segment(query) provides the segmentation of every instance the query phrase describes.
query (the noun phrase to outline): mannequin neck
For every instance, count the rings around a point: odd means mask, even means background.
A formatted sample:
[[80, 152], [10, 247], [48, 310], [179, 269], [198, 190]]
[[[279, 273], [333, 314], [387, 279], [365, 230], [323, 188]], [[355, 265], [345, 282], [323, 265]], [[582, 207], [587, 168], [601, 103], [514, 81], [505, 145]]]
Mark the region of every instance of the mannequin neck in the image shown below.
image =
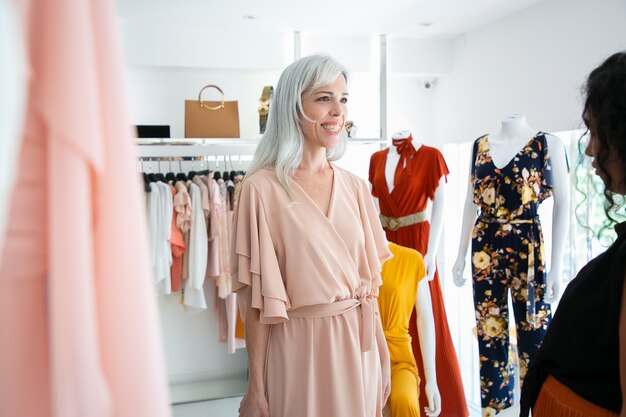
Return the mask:
[[[406, 130], [397, 132], [392, 135], [392, 144], [389, 148], [389, 153], [393, 156], [397, 156], [399, 155], [397, 147], [398, 146], [406, 142], [410, 138], [412, 138], [412, 134], [411, 131]], [[412, 144], [415, 149], [416, 150], [420, 148], [421, 144], [412, 139]]]
[[514, 114], [502, 120], [501, 129], [496, 135], [498, 140], [528, 140], [537, 132], [527, 124], [525, 116], [518, 114]]

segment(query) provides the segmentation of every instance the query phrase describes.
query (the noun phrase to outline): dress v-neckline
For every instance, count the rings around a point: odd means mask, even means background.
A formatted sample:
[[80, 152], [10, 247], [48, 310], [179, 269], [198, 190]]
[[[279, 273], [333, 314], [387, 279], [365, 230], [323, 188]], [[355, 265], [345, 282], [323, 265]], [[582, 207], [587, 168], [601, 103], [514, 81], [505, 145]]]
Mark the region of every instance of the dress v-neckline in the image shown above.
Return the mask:
[[[395, 185], [391, 191], [389, 189], [386, 176], [386, 165], [387, 165], [390, 146], [385, 149], [383, 168], [383, 177], [385, 189], [386, 190], [388, 195], [392, 195], [393, 193], [402, 183]], [[416, 149], [414, 155], [413, 153], [413, 158], [415, 158], [418, 153], [424, 148], [424, 144], [420, 143], [420, 147]], [[395, 145], [390, 145], [393, 146]], [[399, 164], [399, 159], [398, 162]]]
[[502, 171], [509, 167], [520, 155], [528, 147], [532, 144], [532, 142], [543, 132], [538, 132], [532, 136], [518, 152], [502, 167], [498, 167], [493, 160], [493, 157], [491, 151], [491, 146], [489, 140], [489, 135], [486, 135], [485, 138], [487, 146], [487, 151], [489, 156], [489, 160], [494, 169], [498, 171]]
[[334, 165], [329, 162], [329, 165], [333, 172], [332, 185], [331, 194], [329, 203], [328, 208], [328, 212], [325, 214], [322, 209], [308, 194], [301, 185], [294, 181], [293, 181], [300, 190], [304, 195], [309, 202], [315, 207], [320, 214], [330, 221], [330, 218], [334, 204], [336, 185], [336, 175], [337, 173]]

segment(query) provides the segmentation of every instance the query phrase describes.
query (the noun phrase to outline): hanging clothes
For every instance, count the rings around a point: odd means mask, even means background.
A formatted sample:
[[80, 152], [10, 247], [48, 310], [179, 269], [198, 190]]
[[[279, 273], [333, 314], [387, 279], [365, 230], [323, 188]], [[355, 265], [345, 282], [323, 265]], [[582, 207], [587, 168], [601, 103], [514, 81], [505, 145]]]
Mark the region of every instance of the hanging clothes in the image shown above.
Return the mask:
[[[25, 46], [22, 38], [16, 1], [2, 1], [0, 5], [0, 75], [0, 90], [2, 94], [0, 98], [0, 157], [0, 202], [8, 202], [16, 177], [17, 161], [18, 161], [26, 103], [28, 71], [25, 55]], [[8, 218], [8, 204], [0, 204], [0, 254], [2, 249], [6, 222]]]
[[18, 165], [17, 182], [9, 202], [10, 221], [7, 226], [0, 270], [0, 330], [0, 416], [83, 417], [171, 416], [170, 402], [148, 251], [147, 233], [139, 183], [134, 172], [134, 153], [125, 103], [124, 80], [115, 13], [112, 2], [78, 0], [20, 0], [18, 9], [24, 12], [21, 26], [27, 35], [26, 44], [30, 69], [27, 112]]
[[[396, 218], [424, 212], [427, 208], [428, 202], [433, 199], [441, 178], [449, 173], [443, 155], [435, 148], [423, 145], [412, 154], [411, 164], [407, 164], [408, 175], [402, 175], [400, 183], [389, 192], [385, 172], [389, 148], [374, 153], [370, 158], [369, 179], [372, 186], [372, 195], [378, 198], [381, 215]], [[433, 280], [429, 282], [435, 323], [437, 379], [442, 400], [441, 417], [467, 417], [469, 413], [466, 402], [457, 358], [450, 334], [438, 273], [436, 272]], [[427, 253], [430, 224], [427, 220], [394, 230], [384, 228], [388, 241], [416, 250], [421, 253]], [[414, 311], [409, 326], [414, 356], [417, 362], [420, 374], [424, 373]], [[420, 404], [428, 403], [423, 380], [420, 385]]]
[[[171, 292], [177, 292], [181, 290], [182, 274], [182, 257], [186, 249], [183, 234], [181, 230], [177, 225], [177, 221], [178, 214], [176, 209], [174, 208], [172, 213], [171, 226], [171, 242], [172, 261], [170, 275], [171, 273]], [[173, 208], [175, 204], [177, 191], [171, 181], [169, 185], [173, 198]]]
[[[419, 282], [426, 276], [426, 272], [421, 253], [389, 242], [389, 248], [394, 257], [383, 264], [381, 275], [384, 284], [380, 287], [378, 300], [379, 310], [385, 335], [389, 349], [391, 364], [391, 391], [389, 402], [391, 417], [420, 417], [419, 393], [420, 377], [416, 362], [413, 354], [409, 332], [409, 321], [415, 305]], [[422, 405], [428, 407], [428, 403]]]
[[206, 274], [208, 278], [217, 279], [216, 284], [219, 292], [220, 285], [219, 278], [221, 274], [220, 259], [221, 255], [220, 246], [220, 235], [221, 203], [219, 187], [212, 177], [207, 176], [204, 180], [207, 191], [209, 208], [210, 212], [207, 226], [209, 251], [208, 260], [208, 265]]
[[194, 311], [203, 310], [207, 308], [204, 290], [204, 282], [206, 273], [208, 250], [208, 238], [200, 187], [191, 181], [187, 181], [187, 185], [191, 199], [193, 217], [191, 227], [189, 234], [188, 258], [189, 262], [189, 275], [184, 288], [184, 305], [187, 311]]
[[189, 258], [190, 236], [190, 232], [193, 219], [193, 210], [190, 195], [185, 181], [177, 181], [175, 185], [177, 191], [176, 198], [174, 202], [175, 209], [177, 213], [177, 225], [181, 230], [183, 234], [184, 245], [188, 249], [183, 253], [182, 262], [182, 281], [185, 282], [189, 276]]
[[157, 282], [157, 289], [160, 294], [166, 295], [171, 294], [171, 270], [172, 260], [171, 235], [172, 231], [171, 224], [171, 219], [173, 215], [173, 196], [168, 184], [162, 182], [158, 182], [159, 194], [160, 202], [158, 216], [158, 231], [157, 244], [159, 248], [158, 252], [160, 256], [158, 260], [157, 269], [157, 274], [155, 278]]
[[517, 353], [520, 370], [520, 380], [523, 382], [529, 363], [533, 361], [551, 320], [551, 306], [542, 301], [545, 290], [545, 273], [543, 236], [537, 210], [540, 203], [552, 195], [552, 177], [548, 159], [547, 140], [544, 133], [539, 132], [501, 169], [494, 165], [490, 152], [488, 135], [478, 138], [473, 145], [473, 162], [471, 174], [474, 202], [480, 209], [472, 234], [472, 278], [480, 358], [481, 392], [481, 404], [484, 412], [499, 412], [513, 405], [514, 374], [509, 357], [510, 341], [508, 331], [509, 324], [508, 293], [510, 288], [516, 325], [517, 341]]

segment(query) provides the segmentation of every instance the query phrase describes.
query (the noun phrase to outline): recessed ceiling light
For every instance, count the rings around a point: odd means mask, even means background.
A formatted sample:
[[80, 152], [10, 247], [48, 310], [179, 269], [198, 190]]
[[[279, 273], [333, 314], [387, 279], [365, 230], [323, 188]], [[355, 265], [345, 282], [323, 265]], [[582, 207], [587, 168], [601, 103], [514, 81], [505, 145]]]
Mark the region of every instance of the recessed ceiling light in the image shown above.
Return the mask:
[[252, 20], [252, 21], [260, 19], [258, 15], [244, 15], [243, 18], [245, 20]]
[[421, 27], [430, 27], [434, 24], [431, 22], [423, 22], [418, 25]]

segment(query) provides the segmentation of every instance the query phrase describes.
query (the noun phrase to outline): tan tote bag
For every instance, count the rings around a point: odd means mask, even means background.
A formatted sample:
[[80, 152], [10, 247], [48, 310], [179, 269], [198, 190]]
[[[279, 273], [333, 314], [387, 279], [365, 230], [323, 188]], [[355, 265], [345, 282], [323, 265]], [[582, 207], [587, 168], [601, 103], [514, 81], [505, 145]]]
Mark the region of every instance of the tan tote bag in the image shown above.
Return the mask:
[[[198, 96], [198, 100], [185, 100], [185, 138], [240, 138], [238, 107], [238, 101], [224, 101], [224, 91], [216, 85], [207, 85], [200, 90]], [[209, 88], [216, 89], [221, 95], [221, 101], [208, 101], [202, 100], [202, 93]]]

